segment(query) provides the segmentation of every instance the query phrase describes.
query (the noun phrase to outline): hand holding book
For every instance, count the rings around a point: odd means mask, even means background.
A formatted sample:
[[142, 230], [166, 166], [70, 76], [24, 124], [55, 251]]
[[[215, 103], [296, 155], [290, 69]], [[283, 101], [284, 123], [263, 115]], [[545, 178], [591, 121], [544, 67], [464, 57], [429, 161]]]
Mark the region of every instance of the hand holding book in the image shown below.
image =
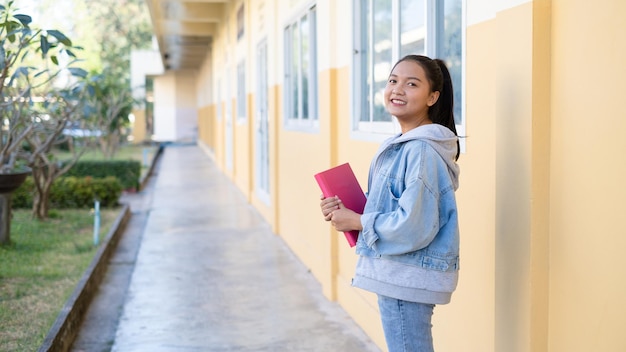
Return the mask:
[[[354, 229], [362, 227], [354, 221], [359, 219], [354, 217], [352, 213], [362, 214], [365, 205], [366, 199], [365, 195], [348, 163], [346, 163], [319, 173], [314, 176], [325, 198], [337, 196], [340, 201], [339, 206], [340, 209], [334, 211], [333, 219], [333, 223], [339, 231], [343, 231], [351, 247], [354, 247], [358, 238], [359, 230], [347, 230], [350, 228]], [[329, 214], [323, 214], [326, 215], [326, 220], [330, 220]]]
[[360, 220], [361, 214], [353, 211], [345, 207], [341, 201], [338, 197], [333, 197], [330, 199], [335, 199], [337, 206], [334, 207], [329, 215], [329, 219], [336, 230], [342, 232], [351, 231], [355, 230], [360, 232], [362, 229], [362, 225]]

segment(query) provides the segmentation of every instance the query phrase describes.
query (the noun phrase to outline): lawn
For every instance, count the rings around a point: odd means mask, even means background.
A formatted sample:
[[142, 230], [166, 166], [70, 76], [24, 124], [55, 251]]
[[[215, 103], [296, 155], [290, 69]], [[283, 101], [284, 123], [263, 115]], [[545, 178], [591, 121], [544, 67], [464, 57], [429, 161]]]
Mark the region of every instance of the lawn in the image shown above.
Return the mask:
[[[157, 148], [157, 145], [139, 145], [125, 144], [120, 147], [115, 155], [112, 159], [119, 160], [127, 160], [129, 159], [143, 161], [144, 152], [147, 153], [148, 160], [145, 161], [149, 163]], [[104, 154], [100, 150], [96, 148], [92, 148], [87, 151], [82, 155], [81, 160], [105, 160]], [[59, 157], [63, 159], [64, 154], [60, 154]]]
[[[58, 315], [96, 254], [98, 247], [94, 245], [94, 215], [91, 209], [50, 210], [50, 219], [43, 221], [34, 220], [29, 209], [23, 210], [14, 210], [11, 225], [11, 245], [0, 246], [0, 351], [37, 351]], [[119, 160], [137, 160], [142, 162], [142, 177], [144, 176], [157, 150], [157, 146], [142, 146], [128, 145], [120, 148], [114, 159]], [[121, 207], [113, 209], [100, 209], [101, 225], [98, 237], [100, 245], [121, 211]], [[101, 160], [105, 157], [97, 150], [85, 152], [80, 160]], [[58, 156], [62, 161], [65, 156], [61, 152]]]
[[[31, 218], [30, 210], [14, 210], [11, 231], [11, 244], [7, 246], [0, 246], [0, 351], [34, 351], [38, 349], [62, 308], [91, 262], [97, 250], [93, 236], [94, 213], [90, 209], [52, 211], [52, 217], [45, 221], [36, 221]], [[112, 224], [121, 211], [121, 208], [101, 210], [101, 227], [99, 233], [99, 245], [101, 245]]]

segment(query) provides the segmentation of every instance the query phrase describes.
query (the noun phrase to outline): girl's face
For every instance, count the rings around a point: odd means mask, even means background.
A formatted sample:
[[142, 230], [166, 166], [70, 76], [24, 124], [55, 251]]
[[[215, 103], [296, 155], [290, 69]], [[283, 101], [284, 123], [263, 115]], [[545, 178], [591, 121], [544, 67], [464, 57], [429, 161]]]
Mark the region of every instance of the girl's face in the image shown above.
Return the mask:
[[418, 63], [408, 60], [397, 64], [390, 74], [384, 93], [385, 104], [389, 113], [397, 118], [402, 127], [416, 127], [422, 124], [431, 122], [428, 116], [428, 108], [436, 103], [439, 96], [439, 92], [431, 92], [431, 87], [424, 70]]

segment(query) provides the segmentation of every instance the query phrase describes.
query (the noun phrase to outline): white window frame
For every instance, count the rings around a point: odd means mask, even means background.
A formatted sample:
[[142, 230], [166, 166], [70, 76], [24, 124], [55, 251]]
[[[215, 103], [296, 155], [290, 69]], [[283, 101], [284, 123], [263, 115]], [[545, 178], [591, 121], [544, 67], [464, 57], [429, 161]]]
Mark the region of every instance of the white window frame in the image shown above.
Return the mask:
[[[287, 129], [306, 131], [317, 131], [319, 128], [318, 105], [317, 38], [317, 16], [316, 5], [307, 6], [305, 11], [299, 13], [294, 20], [286, 24], [283, 28], [285, 49], [284, 52], [284, 85], [283, 100], [284, 124]], [[295, 48], [293, 46], [293, 31], [294, 27], [298, 30], [303, 19], [307, 18], [308, 32], [308, 45], [309, 49], [307, 56], [309, 66], [307, 71], [308, 79], [306, 99], [307, 99], [307, 118], [304, 117], [303, 95], [304, 89], [302, 75], [302, 52], [298, 56], [297, 69], [294, 70], [293, 56]], [[292, 75], [297, 75], [297, 113], [293, 115], [294, 107]], [[300, 41], [299, 50], [303, 46]], [[301, 37], [298, 32], [299, 41]]]
[[[362, 4], [368, 2], [371, 9], [375, 0], [354, 0], [353, 49], [354, 56], [351, 75], [352, 77], [353, 87], [361, 87], [352, 91], [351, 102], [353, 114], [351, 133], [353, 137], [359, 139], [380, 141], [399, 131], [399, 127], [394, 118], [388, 121], [374, 121], [373, 111], [375, 106], [373, 102], [373, 91], [367, 82], [368, 77], [361, 73], [365, 71], [362, 65], [363, 55], [371, 55], [372, 42], [368, 48], [363, 48], [364, 35], [368, 35], [370, 40], [374, 40], [371, 32], [374, 19], [374, 13], [370, 18], [365, 20], [367, 28], [363, 28], [363, 14]], [[439, 0], [424, 0], [426, 17], [425, 21], [426, 33], [424, 49], [426, 55], [433, 58], [438, 57], [437, 35], [443, 30], [443, 21], [438, 19], [443, 18], [445, 1]], [[455, 92], [460, 91], [461, 102], [455, 101], [455, 118], [461, 122], [456, 125], [458, 136], [464, 136], [466, 120], [465, 105], [465, 85], [466, 39], [465, 35], [466, 21], [466, 0], [446, 0], [450, 1], [459, 1], [461, 6], [461, 74], [460, 82], [453, 81]], [[400, 6], [401, 0], [390, 0], [392, 5], [391, 12], [392, 19], [391, 40], [392, 49], [391, 53], [392, 59], [391, 66], [400, 59], [400, 19], [401, 11]], [[369, 121], [360, 121], [367, 102], [371, 106], [367, 109], [370, 115]], [[461, 151], [465, 150], [464, 138], [461, 138]], [[370, 98], [369, 103], [362, 88], [366, 89]], [[374, 73], [374, 68], [370, 66], [366, 69]], [[370, 56], [369, 63], [371, 66], [373, 61]]]

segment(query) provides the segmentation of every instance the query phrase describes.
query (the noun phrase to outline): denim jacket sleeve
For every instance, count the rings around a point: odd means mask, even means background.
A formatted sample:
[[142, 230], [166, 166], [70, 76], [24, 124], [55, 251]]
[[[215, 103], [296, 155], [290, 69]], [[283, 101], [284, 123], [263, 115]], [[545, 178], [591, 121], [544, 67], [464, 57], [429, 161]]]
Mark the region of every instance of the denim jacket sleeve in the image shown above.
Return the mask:
[[411, 252], [424, 248], [430, 244], [439, 231], [440, 196], [437, 185], [442, 166], [439, 156], [429, 147], [422, 144], [414, 164], [409, 163], [403, 171], [404, 176], [401, 181], [379, 175], [379, 182], [386, 183], [376, 189], [381, 193], [375, 195], [369, 194], [368, 201], [377, 202], [376, 206], [372, 207], [361, 216], [362, 229], [361, 236], [365, 244], [381, 255], [397, 255]]

